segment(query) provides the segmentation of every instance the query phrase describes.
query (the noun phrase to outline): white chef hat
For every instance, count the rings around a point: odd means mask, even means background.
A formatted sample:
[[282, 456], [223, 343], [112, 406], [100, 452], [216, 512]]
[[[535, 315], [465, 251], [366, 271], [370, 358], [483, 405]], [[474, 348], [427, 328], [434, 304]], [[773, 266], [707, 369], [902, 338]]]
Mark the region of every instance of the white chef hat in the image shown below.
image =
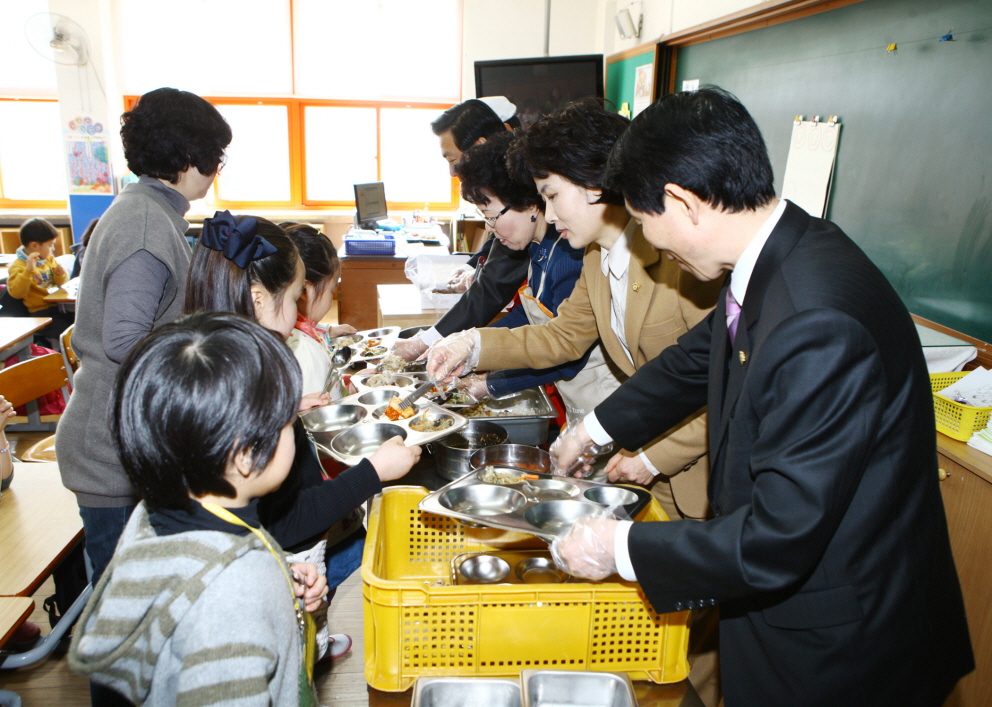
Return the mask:
[[478, 99], [490, 107], [497, 115], [501, 121], [506, 122], [516, 114], [516, 106], [504, 96], [487, 96]]

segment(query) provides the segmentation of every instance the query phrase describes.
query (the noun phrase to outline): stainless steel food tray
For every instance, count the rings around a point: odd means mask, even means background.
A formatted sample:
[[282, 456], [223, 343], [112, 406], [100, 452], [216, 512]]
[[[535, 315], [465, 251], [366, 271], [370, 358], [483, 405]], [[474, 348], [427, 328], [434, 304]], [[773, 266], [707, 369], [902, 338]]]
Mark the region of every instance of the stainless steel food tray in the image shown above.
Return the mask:
[[[550, 542], [580, 515], [594, 515], [610, 518], [633, 519], [651, 499], [651, 493], [642, 487], [596, 483], [585, 479], [539, 474], [537, 481], [510, 485], [487, 484], [478, 478], [486, 469], [480, 468], [427, 495], [418, 505], [421, 510], [485, 526], [532, 534]], [[618, 501], [616, 514], [610, 516], [605, 509], [612, 504], [609, 500]], [[576, 507], [575, 502], [595, 507], [598, 511]], [[534, 492], [533, 487], [541, 488], [542, 492]]]
[[[464, 427], [469, 421], [457, 413], [421, 399], [416, 404], [419, 410], [412, 418], [395, 421], [374, 418], [374, 413], [386, 407], [393, 396], [404, 397], [409, 392], [395, 387], [382, 387], [347, 397], [301, 415], [301, 419], [311, 440], [319, 449], [333, 458], [347, 465], [354, 465], [377, 449], [380, 444], [396, 434], [404, 435], [407, 446], [420, 445], [440, 439]], [[420, 432], [410, 426], [425, 414], [432, 416], [450, 416], [453, 420], [452, 426], [440, 431]], [[399, 431], [382, 429], [389, 426], [398, 427]], [[350, 443], [359, 442], [357, 447]]]
[[410, 707], [463, 707], [477, 705], [488, 707], [521, 707], [521, 691], [519, 681], [514, 679], [490, 677], [422, 677], [417, 679]]
[[[518, 550], [499, 550], [463, 553], [452, 558], [450, 577], [451, 585], [510, 584], [560, 584], [575, 581], [574, 578], [557, 568], [549, 550]], [[502, 561], [506, 565], [500, 568], [506, 573], [501, 576], [481, 576], [484, 571], [477, 568], [462, 570], [478, 560], [487, 560], [492, 558]]]
[[[548, 421], [557, 417], [557, 413], [543, 389], [539, 387], [525, 390], [499, 400], [488, 399], [481, 402], [491, 414], [470, 418], [496, 422], [507, 430], [510, 443], [537, 446], [546, 443], [548, 434]], [[463, 410], [464, 406], [444, 406], [454, 410]]]
[[524, 707], [638, 707], [631, 679], [627, 674], [616, 672], [605, 672], [529, 669], [523, 669], [520, 676], [520, 683]]
[[379, 345], [386, 348], [387, 352], [392, 348], [399, 336], [400, 327], [392, 326], [361, 331], [353, 335], [344, 335], [328, 341], [328, 345], [332, 351], [338, 347], [336, 342], [355, 336], [362, 337], [358, 342], [349, 345], [354, 352], [348, 364], [380, 360], [385, 354], [379, 354], [368, 356], [362, 356], [368, 339], [382, 339]]

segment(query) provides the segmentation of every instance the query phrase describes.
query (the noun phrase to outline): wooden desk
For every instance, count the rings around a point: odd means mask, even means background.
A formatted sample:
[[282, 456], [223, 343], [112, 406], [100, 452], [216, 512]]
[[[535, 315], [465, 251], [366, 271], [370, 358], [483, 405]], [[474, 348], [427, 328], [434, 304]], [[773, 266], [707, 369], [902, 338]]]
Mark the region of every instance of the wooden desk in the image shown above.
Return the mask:
[[74, 311], [78, 292], [78, 278], [68, 282], [56, 291], [47, 295], [43, 298], [45, 302], [58, 305], [61, 311]]
[[82, 524], [74, 494], [62, 485], [57, 463], [14, 463], [14, 478], [10, 487], [0, 498], [0, 568], [0, 596], [31, 596], [62, 559], [83, 536]]
[[[633, 683], [635, 695], [639, 707], [704, 707], [697, 693], [687, 679], [677, 683], [660, 685], [649, 682], [638, 681]], [[369, 687], [369, 707], [397, 707], [410, 705], [413, 697], [413, 688], [401, 693], [395, 693], [383, 692]]]
[[2, 317], [0, 321], [0, 362], [11, 356], [26, 353], [30, 358], [29, 345], [33, 334], [51, 323], [51, 317]]
[[30, 597], [0, 597], [0, 646], [4, 645], [17, 628], [25, 621], [34, 609], [35, 603]]
[[938, 454], [940, 483], [954, 558], [961, 585], [977, 669], [961, 680], [945, 704], [949, 707], [984, 707], [992, 703], [992, 567], [992, 457], [938, 432]]

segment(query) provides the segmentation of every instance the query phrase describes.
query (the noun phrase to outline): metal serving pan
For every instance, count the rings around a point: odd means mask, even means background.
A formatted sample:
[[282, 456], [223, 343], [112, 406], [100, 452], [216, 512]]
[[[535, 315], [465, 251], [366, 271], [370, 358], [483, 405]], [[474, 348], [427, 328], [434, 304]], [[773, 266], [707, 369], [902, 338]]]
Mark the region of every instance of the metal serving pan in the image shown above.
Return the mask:
[[[539, 387], [522, 391], [497, 400], [489, 399], [484, 400], [476, 406], [461, 407], [457, 406], [445, 406], [463, 413], [468, 410], [470, 418], [496, 422], [507, 430], [510, 443], [537, 446], [546, 443], [548, 435], [548, 421], [557, 417], [557, 413], [543, 389]], [[483, 415], [473, 414], [477, 410], [483, 410]]]
[[[408, 446], [419, 445], [440, 439], [464, 427], [469, 421], [456, 412], [444, 409], [422, 399], [415, 404], [419, 411], [411, 418], [391, 421], [386, 418], [377, 419], [374, 413], [381, 413], [394, 396], [403, 397], [409, 392], [396, 387], [382, 387], [344, 398], [329, 405], [314, 409], [300, 416], [311, 440], [320, 451], [345, 464], [353, 466], [363, 458], [374, 452], [383, 442], [396, 435], [402, 436]], [[425, 415], [432, 417], [447, 416], [452, 418], [452, 425], [444, 430], [429, 432], [419, 432], [411, 426]]]
[[638, 707], [630, 677], [624, 673], [579, 671], [525, 669], [521, 671], [520, 682], [524, 707]]
[[[418, 505], [421, 510], [485, 526], [532, 534], [549, 542], [562, 533], [578, 518], [586, 516], [631, 519], [651, 500], [651, 492], [641, 487], [604, 484], [577, 478], [538, 474], [538, 480], [513, 484], [488, 484], [479, 479], [487, 468], [480, 468], [426, 496]], [[514, 473], [525, 473], [511, 468]], [[614, 512], [607, 511], [611, 507], [615, 508]]]
[[505, 678], [447, 677], [421, 677], [416, 680], [411, 707], [465, 707], [478, 705], [488, 707], [521, 707], [521, 690], [519, 681]]
[[[400, 331], [400, 327], [384, 327], [362, 331], [357, 333], [362, 339], [351, 346], [354, 353], [349, 363], [358, 363], [376, 361], [385, 356], [395, 343]], [[380, 339], [379, 345], [385, 349], [384, 353], [365, 354], [368, 342], [373, 339]], [[331, 340], [330, 345], [335, 349], [335, 343], [353, 335], [348, 335]]]

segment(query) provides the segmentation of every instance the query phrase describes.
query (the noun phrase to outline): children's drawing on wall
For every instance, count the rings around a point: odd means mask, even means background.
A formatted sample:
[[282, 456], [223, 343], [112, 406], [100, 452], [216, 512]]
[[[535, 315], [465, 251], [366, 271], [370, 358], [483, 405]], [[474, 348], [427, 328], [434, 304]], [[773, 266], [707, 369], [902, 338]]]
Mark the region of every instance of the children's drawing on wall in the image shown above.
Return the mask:
[[89, 117], [80, 117], [69, 122], [64, 134], [69, 176], [69, 189], [71, 194], [113, 194], [112, 177], [108, 147], [102, 123], [95, 122]]

